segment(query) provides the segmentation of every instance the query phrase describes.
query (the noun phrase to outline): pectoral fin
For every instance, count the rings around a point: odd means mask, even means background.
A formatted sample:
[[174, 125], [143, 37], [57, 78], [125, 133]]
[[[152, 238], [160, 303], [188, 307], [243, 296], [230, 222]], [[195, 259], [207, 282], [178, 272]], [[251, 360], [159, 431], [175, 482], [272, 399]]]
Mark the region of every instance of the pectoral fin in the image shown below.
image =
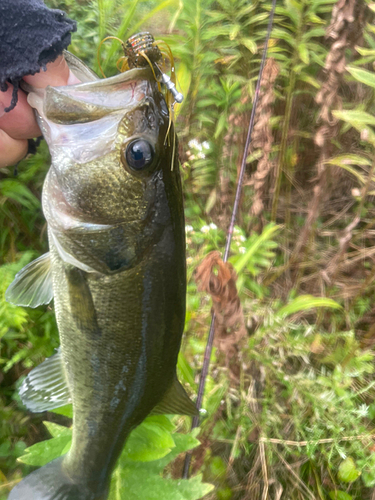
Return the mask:
[[51, 410], [70, 403], [71, 399], [60, 349], [51, 357], [46, 359], [43, 363], [31, 371], [23, 382], [19, 392], [21, 399], [25, 406], [32, 412], [41, 412]]
[[65, 271], [68, 281], [68, 286], [70, 307], [72, 318], [75, 322], [79, 330], [84, 334], [89, 335], [90, 339], [93, 336], [102, 335], [98, 324], [96, 312], [91, 293], [85, 278], [85, 273], [81, 270], [73, 266], [68, 265], [65, 267]]
[[169, 390], [168, 390], [163, 399], [159, 404], [155, 406], [151, 413], [154, 414], [178, 414], [194, 416], [198, 416], [199, 413], [195, 405], [190, 399], [185, 390], [178, 380], [177, 381], [177, 377]]
[[16, 275], [14, 280], [5, 292], [5, 299], [12, 304], [34, 308], [43, 304], [49, 304], [53, 298], [52, 279], [49, 253], [46, 253], [26, 266]]

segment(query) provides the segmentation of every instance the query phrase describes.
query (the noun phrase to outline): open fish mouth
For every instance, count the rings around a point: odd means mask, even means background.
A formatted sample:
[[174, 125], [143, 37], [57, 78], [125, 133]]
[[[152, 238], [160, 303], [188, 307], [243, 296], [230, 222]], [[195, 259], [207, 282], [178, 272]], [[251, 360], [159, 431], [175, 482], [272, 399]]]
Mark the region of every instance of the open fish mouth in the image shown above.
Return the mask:
[[[48, 87], [44, 89], [35, 89], [28, 85], [23, 85], [24, 90], [31, 91], [28, 97], [29, 104], [37, 110], [40, 117], [39, 121], [42, 128], [43, 135], [51, 138], [54, 144], [56, 163], [63, 157], [67, 157], [77, 163], [85, 163], [100, 157], [115, 149], [118, 126], [121, 117], [153, 93], [152, 85], [153, 75], [149, 68], [137, 68], [107, 79], [85, 82], [69, 86], [57, 87]], [[91, 127], [84, 126], [89, 122]]]

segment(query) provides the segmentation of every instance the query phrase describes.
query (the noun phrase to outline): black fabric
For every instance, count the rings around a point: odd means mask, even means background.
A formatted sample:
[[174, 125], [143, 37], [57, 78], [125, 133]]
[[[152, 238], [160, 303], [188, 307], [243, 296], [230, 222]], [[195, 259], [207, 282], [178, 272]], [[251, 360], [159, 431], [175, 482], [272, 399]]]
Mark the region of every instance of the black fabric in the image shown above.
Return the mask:
[[70, 43], [71, 32], [76, 31], [76, 23], [67, 17], [63, 11], [48, 9], [41, 0], [0, 0], [0, 91], [7, 91], [7, 82], [12, 83], [14, 87], [11, 104], [5, 111], [9, 111], [16, 106], [19, 84], [24, 75], [37, 73], [41, 68], [45, 69], [46, 64], [55, 60]]

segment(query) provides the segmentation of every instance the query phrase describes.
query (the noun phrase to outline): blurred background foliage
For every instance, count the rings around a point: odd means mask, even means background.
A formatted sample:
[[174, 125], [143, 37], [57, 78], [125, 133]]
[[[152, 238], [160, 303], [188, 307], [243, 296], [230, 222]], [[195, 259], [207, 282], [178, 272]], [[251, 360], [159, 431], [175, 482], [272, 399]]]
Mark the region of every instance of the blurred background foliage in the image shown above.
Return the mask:
[[[202, 422], [199, 437], [201, 444], [194, 452], [191, 470], [216, 486], [205, 499], [365, 500], [375, 498], [375, 390], [374, 367], [375, 192], [374, 73], [375, 51], [374, 4], [369, 0], [278, 0], [252, 143], [248, 152], [245, 184], [230, 259], [236, 271], [246, 333], [234, 341], [231, 329], [215, 343], [204, 403], [210, 417]], [[270, 1], [228, 0], [48, 0], [49, 7], [60, 8], [79, 23], [70, 50], [98, 72], [97, 46], [109, 34], [124, 39], [140, 30], [147, 30], [170, 45], [176, 60], [178, 82], [187, 97], [178, 112], [181, 170], [184, 185], [188, 263], [188, 307], [185, 333], [179, 361], [180, 378], [192, 396], [196, 392], [210, 319], [211, 300], [206, 293], [198, 291], [193, 271], [210, 250], [223, 250], [271, 5]], [[17, 177], [10, 168], [0, 172], [0, 364], [0, 499], [6, 498], [9, 488], [32, 467], [17, 461], [27, 447], [49, 437], [41, 420], [67, 425], [66, 417], [51, 414], [33, 415], [23, 410], [15, 389], [29, 370], [54, 352], [58, 338], [52, 307], [27, 310], [6, 304], [3, 293], [17, 271], [47, 249], [46, 228], [40, 205], [40, 193], [49, 162], [47, 146], [42, 142], [37, 154], [19, 164]], [[115, 74], [120, 45], [116, 42], [106, 42], [101, 51], [102, 66], [107, 76]], [[164, 472], [165, 477], [180, 477], [183, 462], [180, 455]], [[189, 419], [175, 418], [174, 425], [182, 432], [189, 431]]]

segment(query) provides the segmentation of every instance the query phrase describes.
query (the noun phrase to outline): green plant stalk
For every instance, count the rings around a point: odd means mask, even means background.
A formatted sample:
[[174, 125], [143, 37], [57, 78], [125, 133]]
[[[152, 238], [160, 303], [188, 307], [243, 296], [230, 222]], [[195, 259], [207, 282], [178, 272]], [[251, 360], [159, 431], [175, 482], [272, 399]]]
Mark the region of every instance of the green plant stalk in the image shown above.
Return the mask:
[[322, 489], [321, 482], [321, 481], [318, 475], [315, 467], [314, 464], [311, 463], [311, 468], [313, 472], [317, 489], [320, 500], [325, 500], [325, 497]]
[[[302, 257], [300, 260], [300, 262], [297, 267], [297, 274], [293, 288], [297, 293], [303, 276], [304, 270], [304, 266], [300, 265], [300, 263], [305, 262], [306, 262], [308, 257], [310, 253], [310, 248], [312, 247], [315, 237], [316, 222], [315, 222], [308, 239], [308, 241], [303, 251]], [[292, 257], [289, 261], [290, 265], [298, 259]]]
[[285, 121], [284, 119], [280, 149], [279, 160], [276, 169], [276, 177], [275, 188], [272, 205], [271, 218], [271, 222], [276, 220], [282, 177], [285, 166], [285, 161], [288, 139], [288, 135], [293, 103], [293, 96], [296, 80], [296, 74], [294, 69], [295, 65], [295, 61], [294, 60], [290, 76], [290, 80], [287, 93], [285, 112]]
[[191, 89], [191, 96], [189, 104], [189, 108], [187, 116], [188, 129], [190, 135], [192, 122], [191, 118], [193, 114], [194, 110], [199, 89], [199, 86], [201, 79], [200, 62], [199, 64], [198, 56], [200, 49], [200, 42], [201, 44], [200, 35], [201, 11], [201, 0], [196, 0], [196, 14], [194, 19], [196, 27], [194, 42], [193, 59], [193, 66], [191, 80], [192, 84]]
[[101, 40], [104, 38], [106, 29], [106, 13], [105, 4], [104, 0], [97, 0], [98, 8], [98, 14], [99, 20], [98, 24], [99, 40]]
[[[285, 226], [287, 230], [286, 233], [286, 240], [288, 235], [288, 231], [291, 227], [291, 218], [290, 214], [291, 200], [292, 187], [294, 179], [295, 168], [294, 163], [294, 154], [298, 151], [299, 139], [300, 138], [296, 137], [293, 142], [292, 155], [292, 161], [287, 163], [288, 167], [289, 167], [286, 173], [286, 176], [289, 181], [286, 187], [286, 197], [285, 220]], [[288, 249], [290, 245], [286, 244], [286, 249]]]

